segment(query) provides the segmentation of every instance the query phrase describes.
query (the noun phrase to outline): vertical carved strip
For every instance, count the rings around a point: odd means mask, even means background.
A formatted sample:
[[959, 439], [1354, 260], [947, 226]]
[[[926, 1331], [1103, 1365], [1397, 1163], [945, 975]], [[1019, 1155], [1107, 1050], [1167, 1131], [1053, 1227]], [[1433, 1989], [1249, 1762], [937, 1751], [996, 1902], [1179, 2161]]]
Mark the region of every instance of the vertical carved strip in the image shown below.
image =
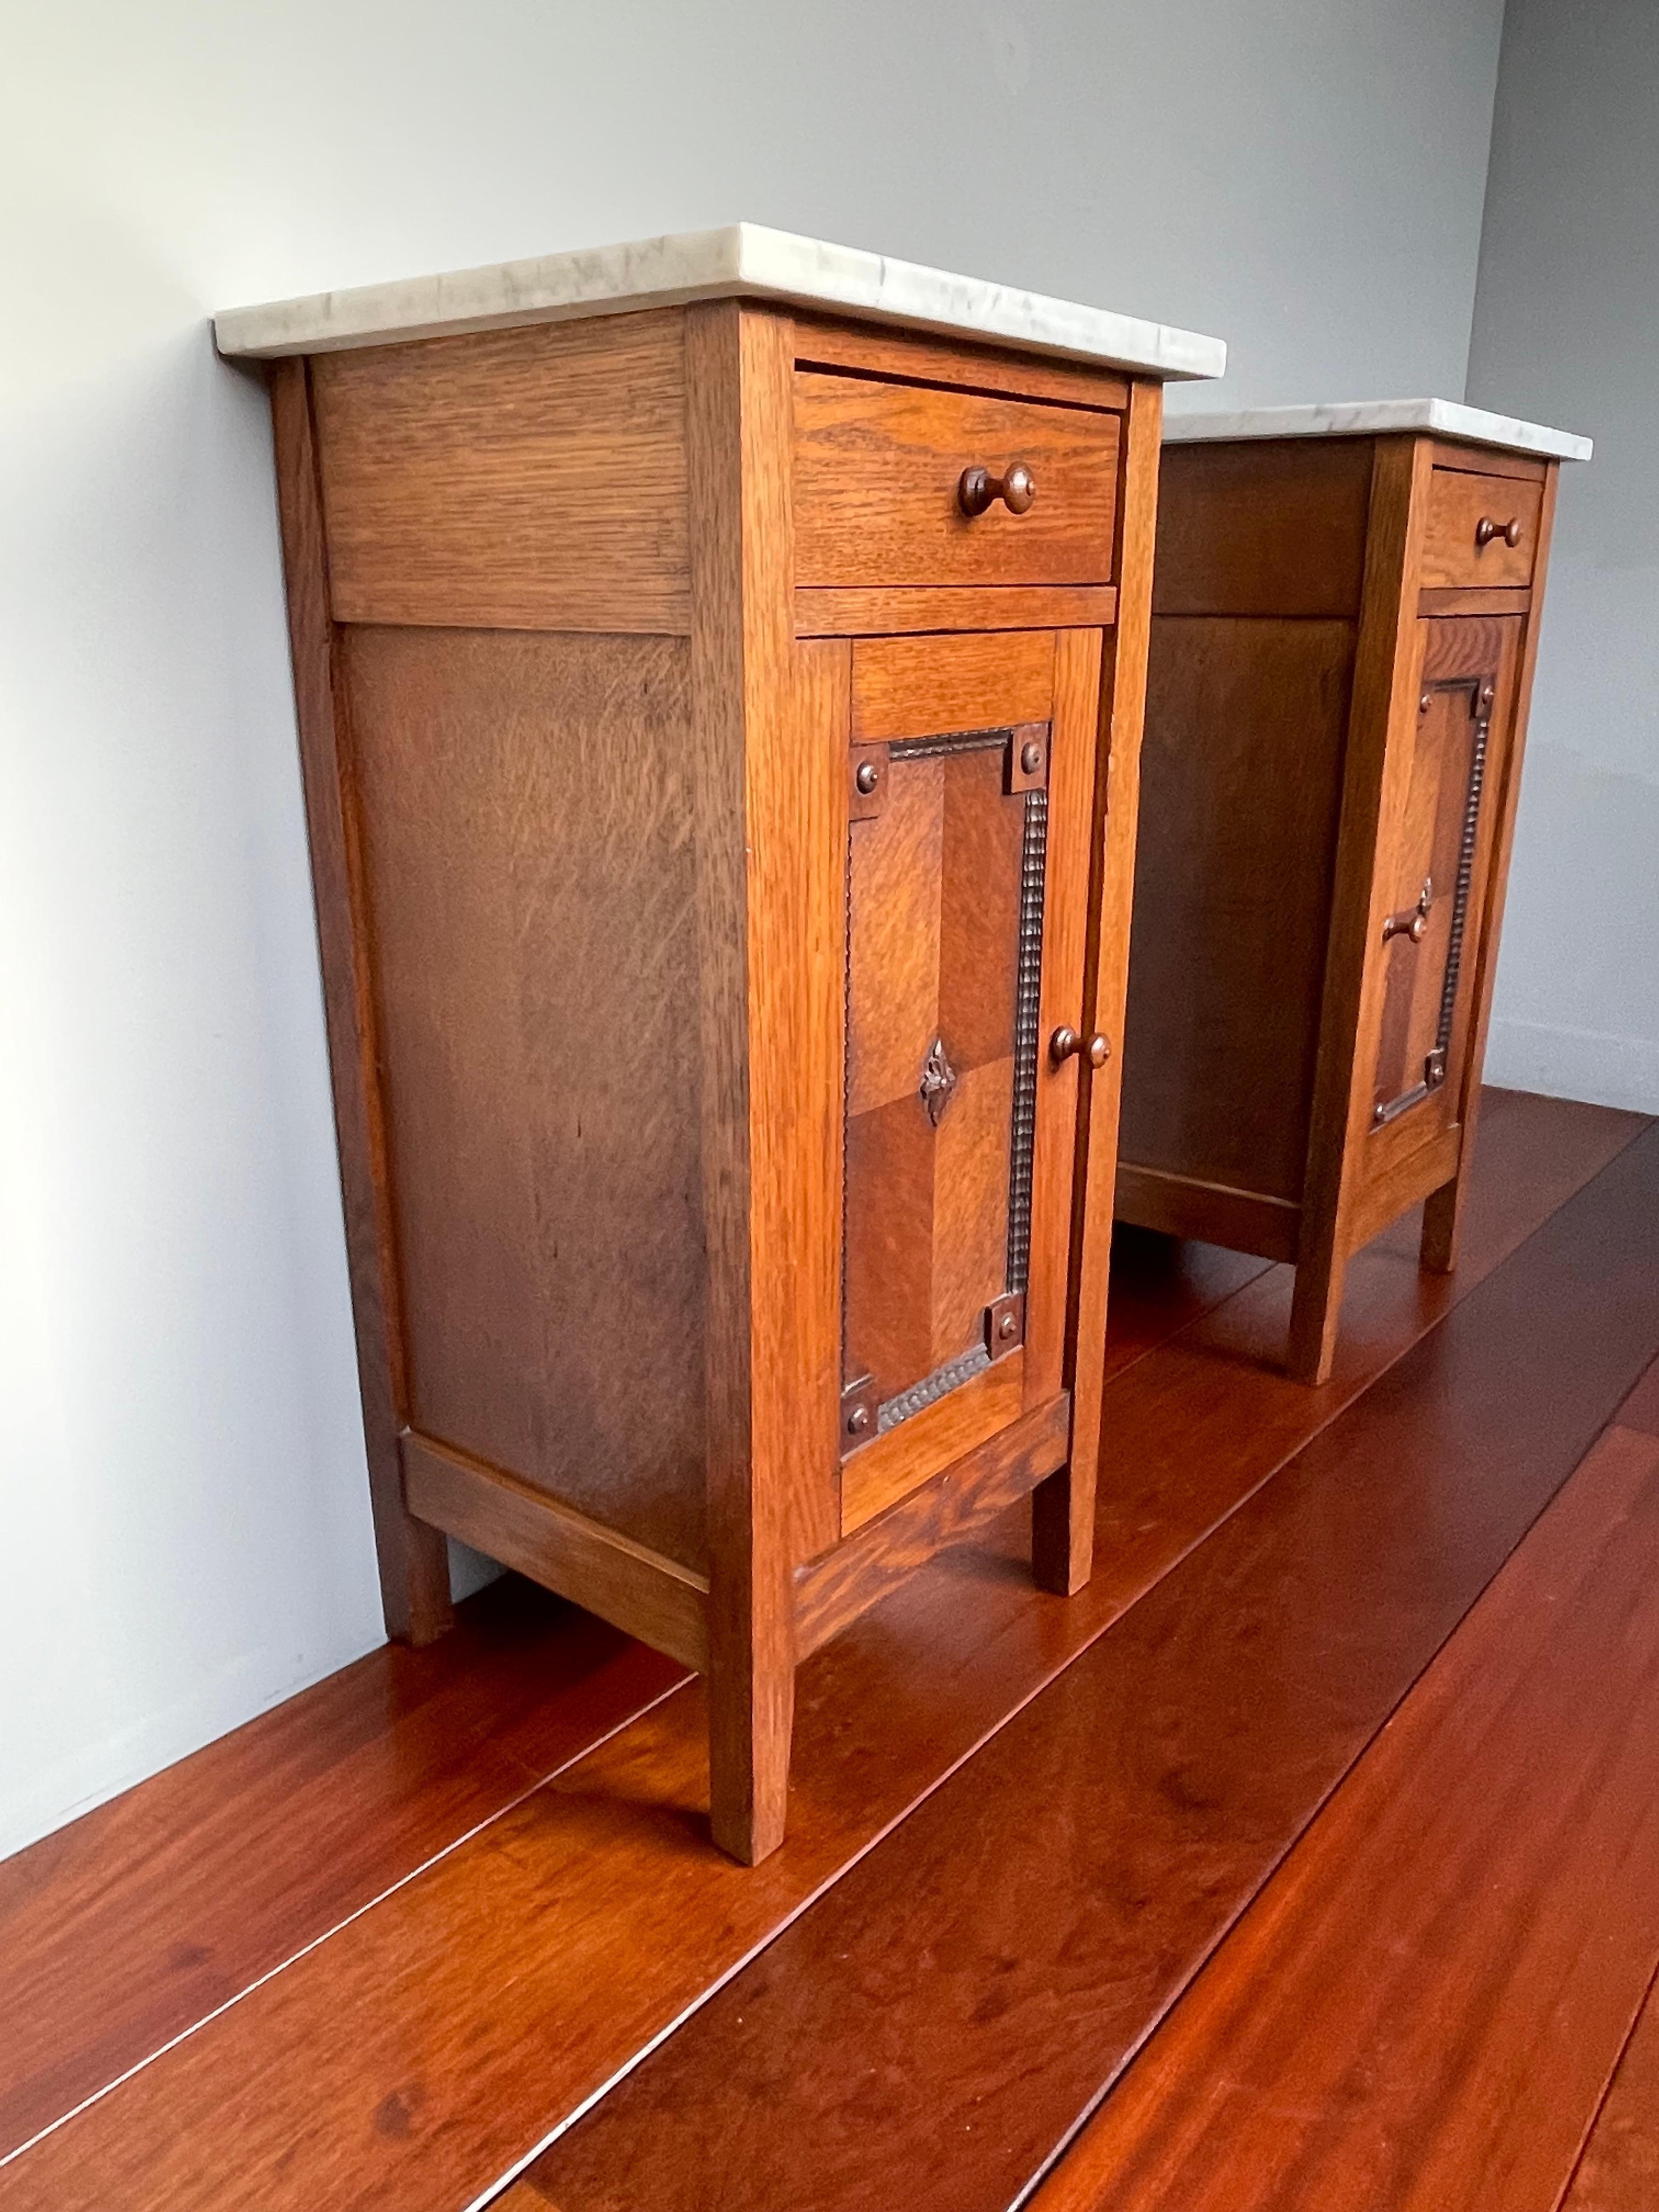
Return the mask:
[[1478, 685], [1473, 707], [1478, 716], [1454, 894], [1454, 902], [1436, 1043], [1426, 1079], [1436, 1085], [1444, 1079], [1455, 1017], [1463, 945], [1477, 844], [1490, 726], [1490, 704], [1495, 690], [1494, 680], [1487, 678]]
[[1035, 790], [1027, 794], [1022, 873], [1015, 1034], [1006, 1287], [1010, 1292], [1022, 1293], [1027, 1289], [1030, 1227], [1048, 817], [1047, 790]]

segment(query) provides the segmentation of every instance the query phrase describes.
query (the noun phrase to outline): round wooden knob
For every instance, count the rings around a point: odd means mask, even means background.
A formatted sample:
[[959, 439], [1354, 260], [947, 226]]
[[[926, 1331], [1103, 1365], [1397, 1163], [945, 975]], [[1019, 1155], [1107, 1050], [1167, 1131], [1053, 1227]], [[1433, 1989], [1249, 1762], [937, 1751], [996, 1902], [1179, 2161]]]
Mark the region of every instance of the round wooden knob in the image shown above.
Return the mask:
[[1017, 462], [1011, 465], [1002, 479], [1001, 495], [1004, 504], [1012, 514], [1022, 514], [1028, 511], [1036, 498], [1036, 487], [1032, 472], [1025, 464]]
[[1066, 1024], [1054, 1030], [1050, 1042], [1050, 1056], [1055, 1066], [1062, 1066], [1066, 1060], [1075, 1055], [1084, 1058], [1091, 1068], [1098, 1069], [1105, 1064], [1110, 1051], [1109, 1042], [1103, 1035], [1097, 1034], [1085, 1039], [1079, 1032]]
[[1034, 474], [1025, 464], [1015, 461], [1000, 477], [994, 475], [983, 466], [973, 465], [963, 470], [957, 484], [957, 502], [962, 513], [971, 520], [983, 514], [1000, 499], [1013, 515], [1026, 514], [1037, 497]]
[[1518, 547], [1522, 534], [1522, 524], [1517, 517], [1502, 524], [1490, 516], [1483, 516], [1476, 525], [1475, 541], [1478, 548], [1483, 549], [1494, 540], [1499, 538], [1511, 549]]

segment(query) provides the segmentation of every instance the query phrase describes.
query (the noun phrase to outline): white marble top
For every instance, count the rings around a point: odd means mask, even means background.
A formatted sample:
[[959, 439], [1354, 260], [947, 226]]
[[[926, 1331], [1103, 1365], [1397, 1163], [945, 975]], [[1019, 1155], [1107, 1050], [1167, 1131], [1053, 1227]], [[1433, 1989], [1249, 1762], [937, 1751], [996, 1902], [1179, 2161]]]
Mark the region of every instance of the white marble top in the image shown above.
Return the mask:
[[225, 312], [215, 318], [216, 343], [226, 356], [273, 357], [594, 315], [718, 297], [763, 297], [912, 328], [958, 334], [1171, 379], [1212, 378], [1224, 374], [1227, 350], [1221, 341], [1178, 329], [750, 224], [738, 225], [374, 285]]
[[1371, 402], [1334, 403], [1265, 408], [1234, 412], [1194, 411], [1165, 418], [1165, 442], [1425, 432], [1478, 445], [1567, 460], [1589, 460], [1594, 446], [1589, 438], [1440, 398], [1420, 398]]

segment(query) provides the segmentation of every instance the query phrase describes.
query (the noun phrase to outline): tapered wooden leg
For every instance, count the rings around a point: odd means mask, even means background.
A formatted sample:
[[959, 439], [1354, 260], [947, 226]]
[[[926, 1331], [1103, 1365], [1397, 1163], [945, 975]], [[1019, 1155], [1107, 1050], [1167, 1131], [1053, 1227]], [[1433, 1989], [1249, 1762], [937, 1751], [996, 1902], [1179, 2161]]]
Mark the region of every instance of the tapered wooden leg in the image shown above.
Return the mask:
[[1095, 1482], [1092, 1455], [1086, 1471], [1072, 1463], [1042, 1481], [1032, 1493], [1032, 1566], [1034, 1581], [1041, 1589], [1065, 1596], [1073, 1595], [1089, 1582], [1092, 1568], [1095, 1511]]
[[1464, 1179], [1461, 1170], [1459, 1176], [1431, 1194], [1425, 1204], [1420, 1246], [1420, 1264], [1425, 1271], [1449, 1273], [1456, 1269], [1461, 1240], [1464, 1194]]
[[1314, 1386], [1328, 1381], [1333, 1366], [1346, 1266], [1346, 1255], [1332, 1251], [1298, 1262], [1292, 1304], [1286, 1367], [1292, 1378]]
[[793, 1636], [787, 1590], [757, 1590], [753, 1574], [740, 1571], [716, 1581], [710, 1595], [710, 1657], [707, 1684], [709, 1738], [711, 1832], [717, 1846], [744, 1864], [756, 1864], [780, 1846], [785, 1832], [794, 1689]]
[[400, 1482], [393, 1492], [388, 1485], [371, 1488], [385, 1620], [390, 1638], [420, 1648], [434, 1643], [453, 1626], [447, 1543], [444, 1533], [410, 1515], [403, 1503]]

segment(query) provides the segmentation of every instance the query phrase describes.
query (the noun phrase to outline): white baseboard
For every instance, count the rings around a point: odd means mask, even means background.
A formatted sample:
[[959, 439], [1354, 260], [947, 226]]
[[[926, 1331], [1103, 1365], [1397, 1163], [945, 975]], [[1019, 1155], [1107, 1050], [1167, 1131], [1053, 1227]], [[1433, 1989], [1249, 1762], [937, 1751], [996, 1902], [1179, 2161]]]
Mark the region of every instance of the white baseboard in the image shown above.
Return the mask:
[[1500, 1085], [1642, 1112], [1659, 1114], [1659, 1040], [1628, 1037], [1595, 1031], [1494, 1018], [1492, 1021], [1484, 1073], [1486, 1080]]

